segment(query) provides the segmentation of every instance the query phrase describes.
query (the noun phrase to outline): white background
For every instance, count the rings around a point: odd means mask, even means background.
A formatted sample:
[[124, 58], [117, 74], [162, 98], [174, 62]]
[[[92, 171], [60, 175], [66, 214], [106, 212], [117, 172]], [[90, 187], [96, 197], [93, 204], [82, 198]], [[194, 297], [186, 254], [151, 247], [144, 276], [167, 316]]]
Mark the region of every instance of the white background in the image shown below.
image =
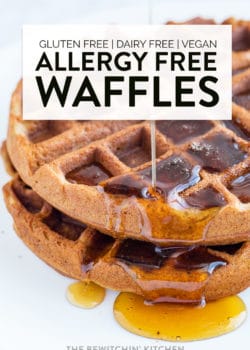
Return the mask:
[[[161, 342], [139, 337], [128, 333], [117, 325], [113, 318], [112, 311], [113, 301], [116, 294], [108, 291], [106, 301], [94, 310], [84, 310], [71, 306], [65, 299], [65, 290], [71, 280], [61, 276], [49, 268], [31, 253], [16, 236], [12, 228], [12, 221], [3, 203], [2, 194], [0, 194], [1, 217], [0, 240], [0, 350], [66, 350], [67, 345], [105, 344], [110, 345], [126, 344], [131, 345], [179, 345], [174, 343]], [[10, 95], [21, 75], [21, 24], [86, 23], [94, 24], [99, 23], [148, 23], [147, 1], [137, 0], [110, 0], [106, 1], [88, 0], [55, 1], [41, 0], [4, 1], [0, 0], [0, 113], [1, 120], [0, 135], [0, 141], [5, 139]], [[237, 0], [184, 1], [177, 0], [153, 1], [153, 23], [162, 23], [169, 19], [184, 20], [195, 15], [202, 15], [220, 20], [230, 16], [250, 19], [249, 1]], [[249, 320], [238, 330], [227, 335], [205, 341], [188, 343], [184, 344], [186, 350], [210, 349], [217, 350], [225, 349], [229, 350], [249, 345]], [[9, 179], [0, 161], [0, 187]], [[243, 299], [250, 309], [250, 293], [247, 291], [241, 294]]]

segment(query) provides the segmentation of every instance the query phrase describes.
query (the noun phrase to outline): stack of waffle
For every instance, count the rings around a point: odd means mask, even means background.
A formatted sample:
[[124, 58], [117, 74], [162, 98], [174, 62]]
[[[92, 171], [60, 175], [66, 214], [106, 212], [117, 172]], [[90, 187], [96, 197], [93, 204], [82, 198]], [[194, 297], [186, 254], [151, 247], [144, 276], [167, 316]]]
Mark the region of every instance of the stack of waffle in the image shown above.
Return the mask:
[[[3, 151], [4, 157], [13, 178], [3, 189], [7, 207], [13, 218], [16, 232], [35, 254], [61, 273], [79, 280], [91, 280], [110, 289], [135, 292], [152, 301], [198, 302], [204, 298], [211, 300], [238, 293], [249, 286], [250, 282], [250, 73], [250, 22], [230, 20], [224, 22], [233, 26], [233, 100], [232, 121], [162, 121], [156, 123], [157, 183], [155, 188], [151, 188], [150, 128], [148, 122], [92, 121], [81, 122], [61, 121], [22, 121], [22, 86], [20, 82], [12, 97], [7, 141]], [[190, 23], [214, 23], [209, 20], [194, 19]]]

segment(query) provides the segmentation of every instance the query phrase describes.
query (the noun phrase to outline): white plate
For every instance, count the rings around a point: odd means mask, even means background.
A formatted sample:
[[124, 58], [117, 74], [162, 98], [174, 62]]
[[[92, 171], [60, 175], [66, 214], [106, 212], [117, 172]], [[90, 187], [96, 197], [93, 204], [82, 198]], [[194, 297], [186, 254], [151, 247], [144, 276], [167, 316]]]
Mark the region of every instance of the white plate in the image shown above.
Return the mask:
[[[105, 301], [99, 306], [92, 310], [84, 310], [70, 305], [65, 298], [65, 291], [71, 280], [61, 276], [42, 262], [17, 238], [12, 227], [12, 220], [5, 208], [1, 192], [0, 198], [1, 212], [0, 243], [0, 274], [1, 278], [0, 299], [0, 350], [45, 350], [69, 350], [68, 346], [82, 346], [86, 350], [88, 345], [125, 346], [138, 346], [137, 350], [157, 350], [152, 348], [145, 349], [144, 346], [166, 346], [165, 350], [170, 346], [184, 346], [185, 350], [211, 349], [215, 350], [228, 349], [234, 349], [241, 344], [249, 344], [249, 332], [250, 322], [249, 318], [238, 330], [224, 336], [204, 341], [188, 343], [171, 343], [143, 338], [129, 333], [120, 327], [113, 318], [112, 309], [116, 293], [108, 291]], [[250, 18], [250, 13], [247, 6], [248, 1], [208, 1], [154, 1], [153, 23], [161, 23], [169, 19], [182, 20], [199, 14], [221, 20], [232, 15], [242, 18]], [[1, 48], [0, 53], [1, 60], [0, 71], [1, 90], [0, 95], [0, 113], [1, 117], [0, 140], [4, 140], [6, 134], [8, 109], [11, 92], [20, 76], [21, 48], [20, 41]], [[98, 12], [90, 7], [88, 15], [84, 13], [80, 19], [70, 21], [66, 15], [67, 23], [113, 23], [146, 23], [148, 16], [145, 1], [138, 1], [134, 7], [131, 0], [123, 2], [123, 7], [118, 8], [117, 1], [113, 1], [114, 6]], [[8, 179], [1, 161], [0, 166], [0, 187], [4, 184]], [[250, 290], [240, 294], [250, 309]], [[105, 350], [121, 350], [121, 348], [111, 349], [106, 348]]]

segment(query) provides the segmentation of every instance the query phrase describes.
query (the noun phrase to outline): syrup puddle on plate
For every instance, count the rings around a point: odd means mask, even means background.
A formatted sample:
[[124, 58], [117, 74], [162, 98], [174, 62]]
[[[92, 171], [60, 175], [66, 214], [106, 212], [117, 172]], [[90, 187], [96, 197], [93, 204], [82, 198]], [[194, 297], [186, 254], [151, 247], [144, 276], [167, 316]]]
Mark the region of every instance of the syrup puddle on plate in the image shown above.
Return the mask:
[[68, 286], [66, 294], [68, 301], [72, 304], [79, 307], [88, 309], [93, 308], [100, 304], [104, 300], [105, 294], [105, 289], [102, 287], [92, 282], [86, 281], [79, 281], [73, 283]]
[[228, 333], [236, 329], [245, 321], [247, 313], [245, 303], [237, 296], [232, 296], [208, 303], [204, 306], [199, 306], [184, 304], [158, 303], [159, 304], [146, 304], [141, 296], [131, 293], [120, 293], [116, 299], [114, 306], [114, 316], [118, 323], [124, 328], [132, 333], [145, 337], [165, 340], [170, 341], [189, 341], [206, 339], [211, 338]]
[[[200, 305], [179, 303], [146, 303], [143, 297], [132, 293], [122, 292], [117, 296], [113, 308], [114, 316], [117, 322], [125, 329], [132, 333], [149, 338], [171, 341], [191, 341], [211, 338], [228, 333], [236, 329], [245, 321], [247, 314], [246, 307], [243, 301], [237, 296], [232, 296], [215, 301]], [[100, 304], [103, 300], [105, 296], [105, 289], [92, 282], [80, 281], [70, 285], [67, 290], [67, 298], [74, 305], [84, 308], [92, 308]], [[148, 177], [151, 178], [151, 186], [161, 210], [157, 212], [155, 204], [152, 208], [152, 215], [151, 222], [155, 219], [158, 225], [162, 221], [159, 213], [162, 212], [162, 202], [166, 202], [156, 191], [156, 175], [158, 175], [156, 163], [155, 134], [155, 121], [151, 123], [151, 159], [152, 163], [151, 172]], [[119, 194], [119, 189], [126, 190], [126, 196], [131, 190], [126, 182], [131, 183], [130, 178], [125, 175], [120, 178], [122, 183], [117, 183], [106, 186], [105, 190], [113, 194]], [[184, 183], [184, 187], [187, 188], [192, 185], [200, 179], [197, 170], [187, 166], [181, 173], [185, 175]], [[185, 166], [185, 161], [180, 158], [174, 159], [174, 164], [179, 164], [179, 168]], [[180, 234], [180, 223], [171, 229], [175, 233]], [[187, 217], [185, 216], [183, 221], [184, 223], [182, 232], [187, 231]], [[214, 216], [214, 212], [209, 213], [207, 208], [205, 218], [210, 219]], [[198, 231], [198, 236], [203, 235], [203, 228], [198, 227], [194, 232]], [[147, 214], [151, 216], [151, 208], [146, 204]], [[133, 191], [139, 191], [143, 189], [133, 185]], [[157, 232], [161, 231], [166, 232], [166, 228], [162, 229], [161, 225], [159, 230], [157, 226]], [[102, 177], [104, 172], [99, 171], [99, 175], [98, 182]], [[209, 255], [208, 262], [214, 262]], [[79, 178], [72, 179], [79, 183]], [[136, 184], [140, 184], [140, 176]], [[170, 188], [166, 188], [166, 196]], [[155, 282], [155, 277], [149, 280]], [[217, 211], [220, 208], [211, 208]], [[126, 247], [126, 251], [132, 251]], [[93, 170], [96, 172], [96, 166]], [[142, 186], [144, 177], [142, 177]], [[179, 178], [177, 184], [179, 187]], [[144, 200], [143, 196], [140, 200]], [[193, 217], [191, 221], [193, 224]]]

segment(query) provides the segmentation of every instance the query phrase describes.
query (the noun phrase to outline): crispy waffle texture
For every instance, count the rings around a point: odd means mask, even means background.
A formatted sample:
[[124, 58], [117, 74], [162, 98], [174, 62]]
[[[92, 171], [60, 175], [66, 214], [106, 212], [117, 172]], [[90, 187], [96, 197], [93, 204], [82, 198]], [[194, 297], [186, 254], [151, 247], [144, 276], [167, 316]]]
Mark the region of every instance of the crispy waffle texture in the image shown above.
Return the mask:
[[[192, 270], [188, 271], [186, 267], [178, 270], [171, 268], [164, 268], [153, 260], [147, 261], [148, 254], [143, 257], [144, 245], [149, 243], [133, 241], [132, 245], [137, 244], [142, 245], [142, 253], [138, 249], [126, 253], [132, 261], [138, 261], [133, 265], [138, 265], [136, 269], [130, 269], [130, 265], [120, 251], [123, 246], [126, 250], [130, 240], [122, 241], [113, 239], [70, 218], [49, 205], [28, 186], [23, 183], [17, 176], [3, 188], [4, 196], [7, 207], [13, 218], [16, 232], [28, 247], [39, 257], [55, 269], [63, 274], [76, 279], [83, 280], [89, 279], [105, 287], [116, 290], [133, 292], [145, 296], [145, 285], [156, 272], [155, 278], [161, 280], [164, 276], [164, 283], [170, 280], [173, 284], [164, 293], [165, 297], [169, 295], [176, 300], [190, 298], [190, 291], [184, 286], [189, 284], [187, 278], [192, 276]], [[191, 283], [191, 289], [195, 289], [195, 285], [200, 283], [204, 287], [203, 295], [208, 301], [237, 293], [249, 286], [250, 278], [250, 243], [243, 243], [238, 245], [223, 247], [209, 247], [209, 251], [221, 260], [228, 263], [224, 266], [218, 267], [204, 283], [202, 276], [197, 278], [197, 270], [193, 276], [195, 282]], [[183, 283], [181, 296], [179, 290], [173, 290], [174, 283], [180, 279]], [[143, 260], [146, 259], [146, 268], [139, 267]]]
[[[236, 20], [231, 18], [222, 23], [233, 25], [233, 100], [232, 121], [221, 122], [217, 121], [164, 121], [156, 123], [157, 186], [164, 200], [163, 204], [144, 191], [150, 184], [151, 172], [150, 127], [147, 122], [91, 121], [22, 121], [22, 83], [19, 83], [12, 97], [7, 141], [1, 149], [8, 171], [13, 178], [3, 189], [6, 205], [13, 219], [16, 232], [28, 247], [39, 257], [62, 274], [81, 280], [90, 280], [110, 289], [134, 292], [149, 300], [186, 301], [212, 300], [238, 293], [250, 285], [250, 158], [249, 154], [250, 128], [250, 37], [249, 22]], [[173, 230], [156, 237], [153, 233], [159, 228], [157, 220], [169, 204], [179, 212], [184, 212], [184, 219], [189, 223], [181, 227], [184, 221], [178, 219]], [[183, 239], [181, 229], [185, 229], [191, 221], [204, 222], [201, 236], [194, 235], [193, 231]], [[214, 24], [213, 20], [197, 18], [185, 23], [196, 24]]]
[[[23, 180], [33, 188], [39, 195], [58, 209], [72, 217], [103, 232], [120, 237], [127, 236], [138, 239], [156, 241], [152, 236], [143, 234], [148, 223], [153, 225], [141, 205], [133, 198], [123, 193], [110, 194], [103, 190], [101, 184], [105, 181], [110, 184], [119, 182], [120, 176], [126, 174], [134, 174], [150, 171], [150, 128], [147, 122], [130, 124], [132, 122], [79, 122], [41, 121], [27, 122], [22, 120], [21, 109], [21, 82], [12, 97], [7, 144], [7, 148], [12, 162]], [[172, 194], [179, 183], [184, 185], [180, 198], [185, 198], [192, 210], [209, 208], [213, 206], [220, 208], [211, 219], [206, 229], [206, 237], [200, 237], [206, 243], [229, 243], [248, 239], [250, 234], [249, 190], [244, 199], [233, 187], [234, 182], [249, 173], [250, 156], [249, 151], [250, 111], [243, 107], [233, 103], [233, 120], [224, 122], [213, 121], [209, 122], [177, 122], [165, 121], [157, 123], [156, 146], [158, 167], [166, 167], [166, 171], [173, 174], [175, 186], [170, 188]], [[198, 173], [194, 182], [187, 183], [187, 178], [181, 178], [183, 173], [195, 172], [198, 168]], [[205, 198], [207, 190], [211, 196], [211, 202], [199, 204], [201, 196]], [[176, 239], [170, 235], [167, 240], [171, 243]], [[164, 244], [164, 235], [160, 241]]]
[[[22, 86], [20, 82], [12, 97], [10, 113], [7, 147], [12, 162], [22, 179], [28, 184], [42, 197], [58, 209], [80, 221], [116, 237], [128, 237], [156, 242], [160, 244], [171, 244], [177, 239], [169, 234], [157, 237], [153, 234], [144, 234], [151, 225], [153, 233], [157, 228], [143, 207], [134, 199], [128, 200], [130, 191], [117, 192], [117, 183], [124, 185], [121, 175], [130, 174], [147, 173], [150, 168], [150, 129], [148, 123], [109, 121], [89, 122], [55, 121], [22, 121]], [[178, 182], [183, 181], [182, 192], [178, 192], [179, 201], [185, 200], [185, 205], [194, 210], [216, 207], [220, 208], [211, 218], [202, 235], [198, 238], [191, 235], [189, 239], [185, 239], [187, 243], [201, 240], [205, 243], [229, 243], [250, 239], [249, 182], [248, 176], [250, 160], [249, 155], [250, 125], [250, 70], [249, 66], [250, 44], [250, 23], [230, 18], [222, 23], [232, 25], [233, 33], [233, 121], [217, 122], [157, 122], [156, 146], [158, 167], [165, 168], [176, 176], [175, 187], [168, 189], [166, 201], [174, 200], [172, 195], [176, 190]], [[188, 184], [185, 178], [181, 179], [181, 173], [195, 172], [199, 166], [197, 178]], [[216, 22], [209, 19], [196, 18], [184, 23], [195, 24], [212, 24]], [[103, 180], [115, 185], [115, 194], [103, 192]]]

